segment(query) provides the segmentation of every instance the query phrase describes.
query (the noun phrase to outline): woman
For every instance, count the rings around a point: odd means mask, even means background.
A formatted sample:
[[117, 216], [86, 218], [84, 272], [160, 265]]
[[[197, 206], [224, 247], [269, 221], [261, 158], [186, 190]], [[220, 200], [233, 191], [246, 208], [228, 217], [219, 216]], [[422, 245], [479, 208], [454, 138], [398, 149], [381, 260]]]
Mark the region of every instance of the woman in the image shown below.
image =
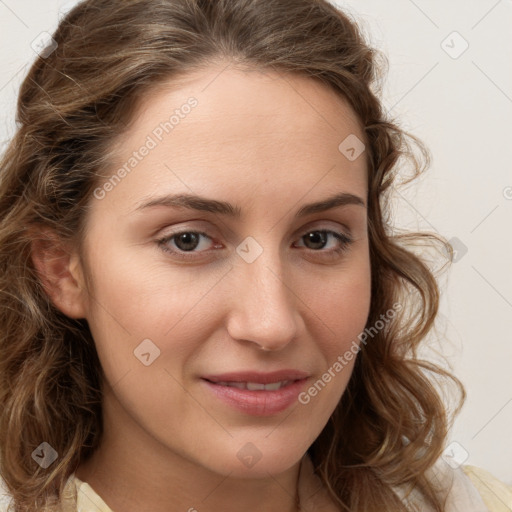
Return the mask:
[[442, 457], [449, 421], [438, 387], [445, 378], [464, 392], [460, 382], [443, 369], [417, 358], [415, 350], [433, 326], [438, 307], [439, 291], [433, 273], [405, 244], [419, 239], [447, 246], [442, 238], [427, 234], [392, 236], [385, 205], [401, 159], [410, 158], [418, 174], [419, 168], [405, 132], [388, 120], [372, 88], [377, 78], [375, 52], [366, 45], [354, 23], [327, 2], [312, 0], [86, 0], [64, 19], [22, 84], [18, 107], [19, 128], [1, 163], [0, 294], [0, 471], [15, 510], [151, 511], [310, 510], [396, 511], [403, 510], [465, 511], [500, 510], [495, 500], [478, 492], [493, 486], [501, 501], [509, 490], [480, 469], [452, 468]]

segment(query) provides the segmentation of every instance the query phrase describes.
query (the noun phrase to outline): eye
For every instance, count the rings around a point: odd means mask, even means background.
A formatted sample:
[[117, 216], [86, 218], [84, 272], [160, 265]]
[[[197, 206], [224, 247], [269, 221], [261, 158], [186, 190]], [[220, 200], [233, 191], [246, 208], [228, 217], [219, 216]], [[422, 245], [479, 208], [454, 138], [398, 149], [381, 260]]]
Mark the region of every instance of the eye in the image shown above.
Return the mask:
[[187, 259], [191, 257], [185, 253], [204, 252], [206, 251], [194, 251], [199, 247], [206, 248], [203, 246], [207, 246], [210, 244], [201, 244], [201, 237], [204, 237], [210, 240], [212, 239], [205, 233], [197, 231], [181, 231], [183, 232], [174, 233], [156, 241], [163, 251], [172, 253], [183, 259]]
[[[353, 239], [343, 233], [330, 230], [311, 230], [300, 238], [305, 241], [305, 246], [315, 252], [335, 257], [335, 256], [348, 250], [348, 249], [353, 242]], [[327, 243], [329, 237], [334, 240], [334, 247], [329, 250], [323, 250]]]

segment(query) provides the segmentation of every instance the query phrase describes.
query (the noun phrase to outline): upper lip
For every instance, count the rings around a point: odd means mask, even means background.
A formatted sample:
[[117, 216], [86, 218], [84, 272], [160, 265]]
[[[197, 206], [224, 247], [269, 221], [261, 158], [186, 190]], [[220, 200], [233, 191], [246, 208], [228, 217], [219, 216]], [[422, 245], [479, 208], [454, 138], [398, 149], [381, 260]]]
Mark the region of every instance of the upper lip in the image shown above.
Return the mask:
[[290, 369], [284, 369], [279, 371], [269, 372], [244, 371], [210, 375], [206, 375], [201, 378], [213, 382], [246, 382], [268, 384], [283, 381], [292, 381], [299, 380], [309, 377], [308, 373], [300, 370]]

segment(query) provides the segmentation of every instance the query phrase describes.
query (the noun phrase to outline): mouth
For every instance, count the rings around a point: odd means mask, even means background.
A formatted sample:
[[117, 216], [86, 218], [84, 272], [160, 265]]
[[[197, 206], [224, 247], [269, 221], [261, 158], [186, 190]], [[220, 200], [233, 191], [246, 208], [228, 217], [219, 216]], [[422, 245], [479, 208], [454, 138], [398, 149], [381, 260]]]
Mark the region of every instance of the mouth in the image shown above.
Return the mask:
[[225, 405], [242, 413], [257, 416], [268, 416], [277, 414], [287, 409], [296, 402], [299, 394], [309, 377], [306, 372], [291, 370], [284, 370], [279, 372], [267, 373], [245, 372], [206, 376], [201, 378], [207, 389], [211, 393]]

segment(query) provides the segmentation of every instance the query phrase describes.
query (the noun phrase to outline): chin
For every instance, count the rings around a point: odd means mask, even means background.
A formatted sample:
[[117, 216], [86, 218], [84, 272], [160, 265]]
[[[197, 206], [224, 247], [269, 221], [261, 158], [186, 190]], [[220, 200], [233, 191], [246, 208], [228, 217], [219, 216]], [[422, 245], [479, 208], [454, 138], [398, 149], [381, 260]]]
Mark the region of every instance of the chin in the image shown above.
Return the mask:
[[214, 472], [235, 478], [247, 479], [252, 478], [267, 478], [271, 475], [277, 475], [287, 471], [295, 465], [299, 463], [311, 444], [304, 439], [301, 443], [295, 438], [289, 437], [286, 441], [288, 445], [284, 444], [283, 438], [277, 436], [273, 439], [271, 434], [266, 433], [252, 436], [244, 436], [242, 441], [234, 437], [225, 446], [217, 445], [220, 449], [211, 454], [205, 465]]

